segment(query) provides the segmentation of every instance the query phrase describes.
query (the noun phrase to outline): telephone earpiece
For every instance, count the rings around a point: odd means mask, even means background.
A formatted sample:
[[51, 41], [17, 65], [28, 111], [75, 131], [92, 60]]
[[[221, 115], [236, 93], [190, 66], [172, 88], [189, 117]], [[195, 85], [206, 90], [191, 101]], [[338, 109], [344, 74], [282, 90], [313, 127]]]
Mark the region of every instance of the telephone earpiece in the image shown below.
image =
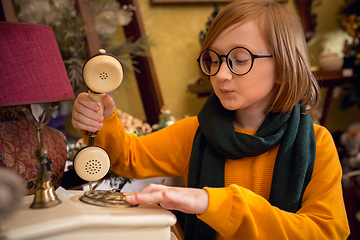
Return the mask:
[[95, 55], [88, 60], [85, 64], [82, 71], [83, 78], [86, 84], [91, 91], [98, 93], [105, 93], [110, 92], [114, 90], [121, 84], [123, 77], [123, 69], [122, 65], [118, 59], [114, 56], [109, 54], [103, 53]]

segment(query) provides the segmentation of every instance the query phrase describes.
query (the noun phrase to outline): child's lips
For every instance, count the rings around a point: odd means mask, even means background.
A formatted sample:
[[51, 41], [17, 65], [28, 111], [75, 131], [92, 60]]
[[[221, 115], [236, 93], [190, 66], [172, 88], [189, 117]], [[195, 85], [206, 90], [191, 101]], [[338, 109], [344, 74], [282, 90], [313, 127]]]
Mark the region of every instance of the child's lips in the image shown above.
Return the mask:
[[227, 89], [221, 89], [221, 92], [224, 94], [230, 94], [234, 91]]

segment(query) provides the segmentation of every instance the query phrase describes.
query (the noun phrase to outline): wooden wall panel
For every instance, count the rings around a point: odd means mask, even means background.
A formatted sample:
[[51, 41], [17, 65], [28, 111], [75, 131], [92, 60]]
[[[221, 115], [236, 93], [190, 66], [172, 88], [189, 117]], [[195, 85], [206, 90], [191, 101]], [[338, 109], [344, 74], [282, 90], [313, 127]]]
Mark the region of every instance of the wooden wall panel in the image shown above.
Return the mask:
[[[139, 63], [135, 66], [141, 71], [138, 73], [135, 72], [144, 108], [148, 123], [153, 124], [157, 123], [161, 108], [163, 107], [163, 101], [157, 78], [153, 63], [151, 57], [136, 57], [135, 60]], [[126, 37], [132, 37], [134, 41], [142, 36], [146, 36], [137, 0], [117, 0], [122, 5], [128, 5], [132, 4], [135, 8], [133, 19], [130, 24], [124, 27]]]

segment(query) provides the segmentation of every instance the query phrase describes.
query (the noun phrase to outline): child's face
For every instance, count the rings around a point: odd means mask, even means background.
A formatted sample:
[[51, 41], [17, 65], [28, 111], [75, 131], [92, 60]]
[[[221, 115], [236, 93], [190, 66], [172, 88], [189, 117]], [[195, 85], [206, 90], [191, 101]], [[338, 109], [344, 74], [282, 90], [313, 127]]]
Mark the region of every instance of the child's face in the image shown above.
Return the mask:
[[[209, 78], [216, 94], [225, 108], [229, 110], [242, 110], [259, 111], [263, 112], [267, 106], [273, 95], [273, 90], [276, 83], [274, 57], [260, 58], [255, 59], [251, 71], [245, 75], [239, 76], [232, 73], [226, 64], [225, 58], [217, 74]], [[220, 55], [226, 55], [229, 51], [235, 47], [244, 47], [248, 49], [254, 54], [271, 54], [267, 45], [263, 39], [258, 27], [257, 22], [253, 21], [248, 21], [239, 26], [234, 25], [224, 30], [213, 42], [210, 46], [210, 49], [214, 50]]]

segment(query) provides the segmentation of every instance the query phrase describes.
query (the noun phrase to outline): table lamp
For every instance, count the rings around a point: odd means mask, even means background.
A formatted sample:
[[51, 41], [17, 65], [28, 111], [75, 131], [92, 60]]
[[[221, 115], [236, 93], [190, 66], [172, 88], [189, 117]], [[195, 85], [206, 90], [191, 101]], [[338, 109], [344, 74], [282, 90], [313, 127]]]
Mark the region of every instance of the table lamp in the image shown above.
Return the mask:
[[[52, 113], [56, 108], [46, 108], [39, 120], [35, 120], [30, 109], [30, 104], [51, 103], [74, 99], [74, 95], [71, 86], [52, 28], [43, 25], [18, 22], [0, 22], [0, 107], [0, 151], [1, 157], [0, 166], [11, 168], [25, 180], [30, 179], [36, 175], [36, 187], [27, 185], [27, 189], [34, 188], [35, 196], [31, 208], [47, 208], [61, 203], [57, 197], [52, 183], [56, 177], [51, 174], [61, 169], [60, 165], [65, 165], [66, 159], [66, 145], [63, 136], [53, 128], [46, 126]], [[62, 177], [57, 176], [60, 182]]]

